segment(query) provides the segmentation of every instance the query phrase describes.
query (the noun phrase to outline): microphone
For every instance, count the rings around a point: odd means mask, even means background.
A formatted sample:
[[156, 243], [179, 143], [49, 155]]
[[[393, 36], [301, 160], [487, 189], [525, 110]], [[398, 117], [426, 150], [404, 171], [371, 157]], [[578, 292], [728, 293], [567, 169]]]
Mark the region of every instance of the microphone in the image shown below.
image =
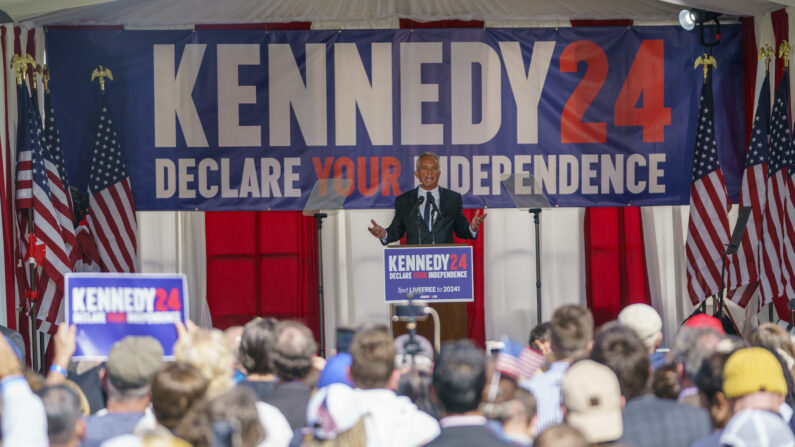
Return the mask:
[[417, 244], [421, 243], [422, 238], [421, 237], [420, 223], [422, 220], [419, 215], [418, 210], [419, 206], [424, 202], [425, 198], [421, 195], [419, 195], [417, 200], [413, 207], [408, 216], [413, 216], [416, 211], [417, 213], [417, 235], [418, 239]]
[[437, 219], [441, 218], [443, 216], [442, 215], [436, 203], [433, 195], [429, 195], [429, 202], [432, 206], [433, 210], [437, 215]]
[[420, 195], [417, 200], [413, 207], [409, 213], [409, 216], [413, 215], [418, 209], [420, 205], [424, 202], [425, 198], [424, 197]]

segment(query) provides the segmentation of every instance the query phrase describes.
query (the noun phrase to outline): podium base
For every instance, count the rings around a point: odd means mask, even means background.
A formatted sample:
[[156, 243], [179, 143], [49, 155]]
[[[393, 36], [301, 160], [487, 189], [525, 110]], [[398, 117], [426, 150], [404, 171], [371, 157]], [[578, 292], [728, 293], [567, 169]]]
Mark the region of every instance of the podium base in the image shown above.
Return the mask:
[[[437, 311], [439, 315], [441, 332], [440, 337], [442, 342], [467, 338], [468, 325], [467, 314], [467, 303], [463, 302], [455, 302], [453, 303], [433, 303], [429, 305]], [[418, 321], [417, 326], [417, 334], [421, 335], [433, 343], [433, 319], [429, 317], [423, 321]], [[394, 337], [407, 333], [406, 322], [401, 321], [397, 322], [392, 322], [392, 329]]]

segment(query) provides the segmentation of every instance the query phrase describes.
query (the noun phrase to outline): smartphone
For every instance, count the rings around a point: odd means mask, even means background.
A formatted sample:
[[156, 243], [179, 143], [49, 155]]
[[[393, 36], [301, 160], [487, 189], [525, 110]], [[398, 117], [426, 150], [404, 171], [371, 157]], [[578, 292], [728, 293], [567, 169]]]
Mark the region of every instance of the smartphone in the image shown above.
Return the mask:
[[345, 327], [338, 327], [336, 333], [336, 349], [338, 353], [348, 353], [355, 332], [354, 329]]

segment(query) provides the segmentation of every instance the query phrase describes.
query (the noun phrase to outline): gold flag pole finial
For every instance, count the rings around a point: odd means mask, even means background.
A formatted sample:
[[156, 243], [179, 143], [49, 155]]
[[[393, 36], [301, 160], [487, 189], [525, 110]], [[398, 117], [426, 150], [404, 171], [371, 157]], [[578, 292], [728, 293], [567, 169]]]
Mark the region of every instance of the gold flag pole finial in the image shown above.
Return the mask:
[[34, 64], [32, 69], [31, 67], [31, 73], [32, 87], [33, 89], [37, 89], [38, 79], [37, 81], [36, 75], [43, 76], [42, 71], [42, 66], [38, 64]]
[[105, 91], [105, 78], [107, 78], [113, 82], [113, 76], [111, 70], [100, 65], [93, 70], [91, 77], [92, 83], [96, 78], [100, 78], [99, 79], [100, 88], [103, 95]]
[[44, 87], [45, 92], [49, 93], [48, 83], [50, 79], [50, 75], [48, 66], [45, 64], [41, 66], [41, 67], [42, 80]]
[[787, 40], [783, 40], [779, 46], [778, 57], [783, 59], [785, 69], [787, 69], [789, 65], [789, 59], [791, 52], [791, 47]]
[[766, 72], [770, 72], [770, 63], [772, 59], [775, 55], [775, 52], [772, 46], [768, 45], [763, 45], [759, 50], [759, 59], [765, 58]]
[[715, 69], [717, 69], [716, 61], [714, 57], [705, 53], [697, 58], [694, 65], [694, 69], [699, 67], [699, 65], [702, 65], [704, 77], [704, 82], [706, 82], [708, 75], [710, 65]]
[[26, 77], [29, 64], [35, 66], [35, 61], [28, 53], [24, 57], [16, 53], [12, 58], [11, 63], [11, 68], [15, 71], [16, 75], [17, 85], [20, 86], [23, 84], [23, 81]]

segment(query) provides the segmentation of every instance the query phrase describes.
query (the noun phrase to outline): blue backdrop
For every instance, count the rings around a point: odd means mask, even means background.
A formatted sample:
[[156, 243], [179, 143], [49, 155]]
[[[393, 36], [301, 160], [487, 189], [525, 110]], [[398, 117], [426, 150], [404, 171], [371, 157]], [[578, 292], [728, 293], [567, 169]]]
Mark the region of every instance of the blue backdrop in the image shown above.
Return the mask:
[[[688, 203], [697, 109], [703, 71], [693, 69], [694, 60], [703, 52], [698, 34], [676, 27], [586, 28], [335, 31], [139, 31], [48, 29], [46, 40], [53, 104], [58, 119], [70, 183], [85, 191], [100, 99], [99, 87], [89, 79], [95, 67], [102, 65], [114, 71], [106, 96], [126, 161], [138, 210], [302, 210], [318, 178], [341, 177], [352, 179], [350, 190], [342, 188], [346, 208], [390, 208], [398, 195], [414, 186], [414, 158], [427, 150], [442, 156], [442, 184], [463, 193], [465, 207], [515, 207], [501, 180], [512, 175], [513, 186], [524, 193], [543, 191], [553, 206], [667, 205]], [[718, 67], [714, 75], [716, 139], [730, 197], [737, 198], [745, 149], [739, 25], [722, 28], [722, 43], [714, 49]]]

